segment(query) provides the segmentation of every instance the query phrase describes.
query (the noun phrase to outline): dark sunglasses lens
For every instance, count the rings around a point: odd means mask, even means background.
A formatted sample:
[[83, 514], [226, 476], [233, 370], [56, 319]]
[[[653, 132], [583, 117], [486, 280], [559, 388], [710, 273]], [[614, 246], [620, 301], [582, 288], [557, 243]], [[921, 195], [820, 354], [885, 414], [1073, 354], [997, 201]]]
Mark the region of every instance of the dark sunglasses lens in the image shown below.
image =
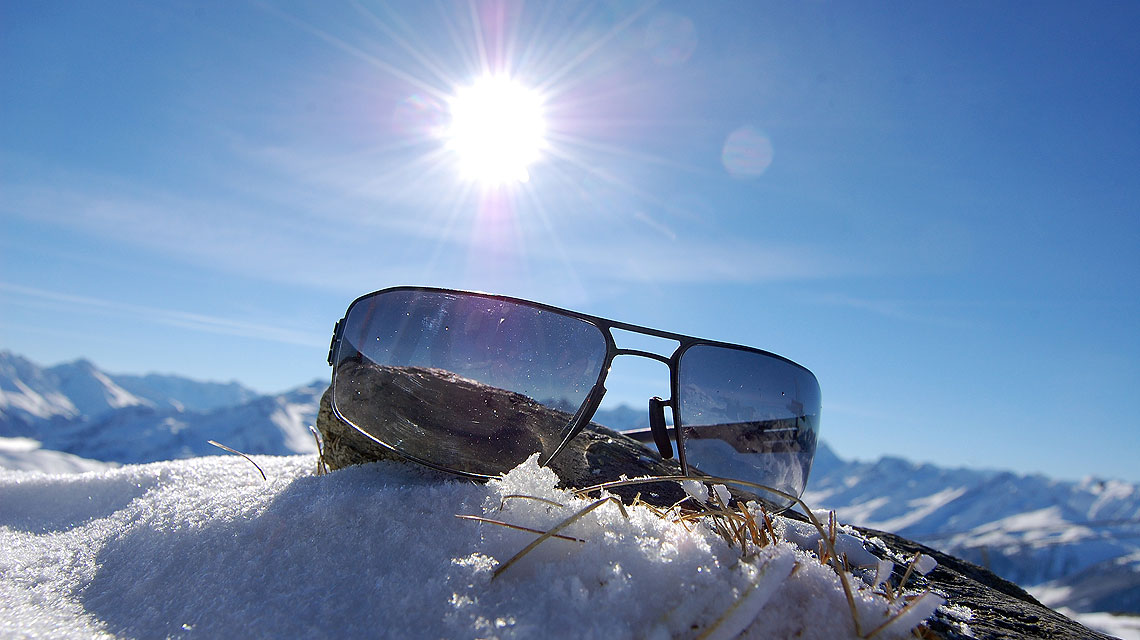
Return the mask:
[[[804, 489], [815, 453], [820, 413], [820, 391], [816, 379], [808, 370], [776, 357], [747, 350], [697, 344], [683, 352], [678, 369], [678, 394], [682, 439], [690, 472], [758, 483], [798, 497]], [[786, 497], [741, 486], [777, 508], [787, 508], [793, 502]]]
[[482, 475], [496, 475], [512, 468], [537, 451], [544, 463], [567, 436], [573, 417], [600, 376], [606, 354], [606, 340], [601, 330], [588, 322], [532, 306], [469, 294], [395, 289], [356, 301], [346, 316], [333, 377], [333, 404], [340, 416], [361, 431], [409, 458], [443, 469]]

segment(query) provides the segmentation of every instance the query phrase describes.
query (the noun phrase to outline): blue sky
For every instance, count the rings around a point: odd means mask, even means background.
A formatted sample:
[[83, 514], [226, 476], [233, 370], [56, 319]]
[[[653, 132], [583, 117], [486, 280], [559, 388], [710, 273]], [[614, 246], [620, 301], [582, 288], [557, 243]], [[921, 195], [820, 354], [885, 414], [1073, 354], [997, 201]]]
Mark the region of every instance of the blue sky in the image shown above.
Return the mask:
[[[1092, 474], [1138, 480], [1140, 345], [1136, 330], [1140, 293], [1140, 49], [1134, 34], [1140, 11], [1134, 3], [644, 3], [619, 0], [596, 3], [215, 3], [3, 3], [0, 20], [0, 345], [46, 365], [85, 356], [111, 372], [171, 372], [279, 391], [329, 374], [324, 361], [331, 327], [355, 296], [394, 284], [427, 284], [516, 295], [616, 319], [773, 350], [814, 370], [824, 391], [823, 437], [844, 457], [869, 459], [888, 453], [945, 464], [1006, 468], [1073, 478]], [[448, 97], [486, 72], [508, 74], [544, 99], [548, 143], [525, 183], [485, 188], [463, 179], [438, 133], [448, 121]], [[662, 372], [630, 366], [622, 373], [642, 403], [640, 378]]]

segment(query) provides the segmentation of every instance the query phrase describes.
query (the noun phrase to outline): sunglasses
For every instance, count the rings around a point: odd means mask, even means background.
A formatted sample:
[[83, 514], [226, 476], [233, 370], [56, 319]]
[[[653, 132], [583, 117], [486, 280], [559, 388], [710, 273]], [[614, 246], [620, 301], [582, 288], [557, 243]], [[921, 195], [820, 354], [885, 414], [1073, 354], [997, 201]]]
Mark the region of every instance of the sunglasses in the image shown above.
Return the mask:
[[[333, 367], [331, 405], [335, 415], [365, 436], [411, 460], [451, 473], [484, 478], [499, 476], [538, 452], [541, 465], [556, 457], [592, 419], [606, 391], [605, 382], [615, 356], [638, 356], [664, 362], [669, 368], [671, 398], [648, 398], [648, 428], [622, 432], [646, 446], [653, 442], [662, 459], [677, 457], [683, 475], [731, 478], [764, 485], [798, 497], [804, 489], [815, 453], [820, 412], [820, 388], [812, 372], [796, 363], [766, 351], [647, 328], [505, 296], [423, 287], [394, 287], [356, 298], [335, 328], [328, 360]], [[669, 356], [616, 346], [614, 329], [675, 341], [678, 345]], [[791, 503], [784, 496], [764, 500], [782, 509]], [[673, 413], [671, 429], [664, 412], [667, 408]]]

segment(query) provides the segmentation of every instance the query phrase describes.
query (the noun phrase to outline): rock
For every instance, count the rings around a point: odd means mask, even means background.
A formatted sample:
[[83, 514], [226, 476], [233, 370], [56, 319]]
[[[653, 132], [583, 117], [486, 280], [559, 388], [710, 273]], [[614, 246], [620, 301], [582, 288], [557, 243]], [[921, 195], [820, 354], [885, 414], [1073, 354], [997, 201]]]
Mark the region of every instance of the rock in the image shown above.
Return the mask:
[[918, 552], [932, 556], [939, 565], [923, 579], [926, 587], [945, 595], [949, 605], [965, 606], [973, 612], [973, 618], [969, 622], [970, 636], [962, 635], [942, 610], [928, 624], [928, 628], [939, 638], [950, 640], [964, 640], [971, 638], [982, 640], [1014, 639], [1035, 640], [1109, 640], [1109, 636], [1091, 630], [1040, 603], [1020, 587], [981, 567], [887, 532], [855, 527], [868, 538], [877, 539], [897, 557], [913, 558]]
[[[965, 635], [943, 609], [927, 622], [927, 637], [955, 640], [977, 639], [982, 640], [1090, 640], [1109, 639], [1042, 605], [1021, 588], [983, 568], [890, 533], [854, 527], [873, 542], [870, 552], [894, 561], [921, 553], [934, 557], [939, 565], [926, 576], [912, 577], [908, 586], [920, 585], [945, 595], [949, 606], [963, 606], [974, 613], [968, 624], [971, 635]], [[640, 442], [592, 422], [549, 464], [566, 487], [585, 487], [625, 477], [680, 474], [680, 468], [674, 460], [665, 460]], [[386, 459], [404, 460], [400, 455], [364, 435], [336, 417], [331, 408], [331, 387], [322, 397], [316, 426], [323, 437], [322, 461], [330, 470]], [[449, 407], [468, 418], [486, 413], [550, 411], [537, 403], [505, 392], [498, 396], [488, 396], [483, 388], [478, 390], [479, 402], [460, 400], [452, 385]], [[648, 503], [669, 506], [686, 496], [676, 482], [664, 482], [617, 489], [613, 492], [630, 502], [636, 493]], [[418, 394], [432, 391], [430, 379], [441, 379], [437, 371], [404, 382]], [[542, 439], [539, 435], [520, 432], [519, 441], [534, 446]], [[782, 515], [806, 522], [806, 516], [789, 510]], [[403, 402], [397, 397], [386, 395], [384, 402]], [[380, 403], [379, 398], [367, 397], [363, 401]], [[449, 385], [464, 384], [461, 380], [447, 380]], [[559, 415], [556, 419], [565, 422], [567, 415]]]

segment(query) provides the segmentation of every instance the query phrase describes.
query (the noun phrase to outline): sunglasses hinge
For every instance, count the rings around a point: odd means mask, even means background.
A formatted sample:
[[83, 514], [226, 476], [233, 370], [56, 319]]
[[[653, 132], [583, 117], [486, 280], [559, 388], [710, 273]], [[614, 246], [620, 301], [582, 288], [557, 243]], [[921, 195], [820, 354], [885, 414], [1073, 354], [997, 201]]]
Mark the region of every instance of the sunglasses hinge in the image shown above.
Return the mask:
[[337, 321], [334, 327], [327, 357], [327, 361], [330, 366], [334, 365], [334, 359], [335, 349], [340, 337], [344, 319], [342, 319]]
[[673, 450], [669, 439], [665, 421], [664, 406], [672, 406], [671, 401], [666, 401], [656, 396], [649, 399], [649, 420], [652, 435], [661, 455], [665, 459], [669, 459], [673, 457]]

